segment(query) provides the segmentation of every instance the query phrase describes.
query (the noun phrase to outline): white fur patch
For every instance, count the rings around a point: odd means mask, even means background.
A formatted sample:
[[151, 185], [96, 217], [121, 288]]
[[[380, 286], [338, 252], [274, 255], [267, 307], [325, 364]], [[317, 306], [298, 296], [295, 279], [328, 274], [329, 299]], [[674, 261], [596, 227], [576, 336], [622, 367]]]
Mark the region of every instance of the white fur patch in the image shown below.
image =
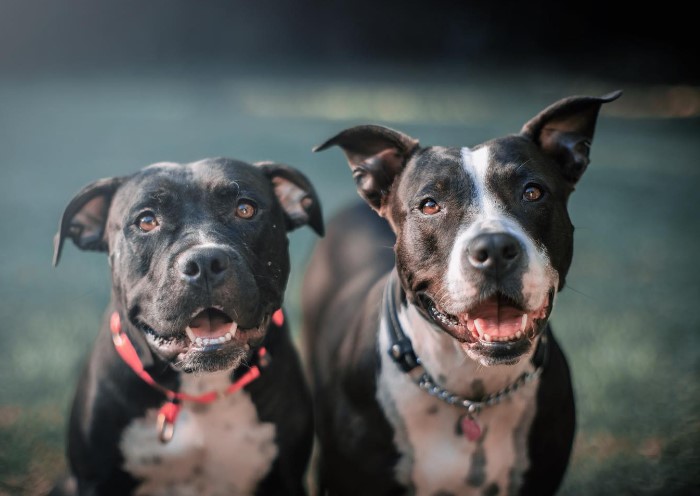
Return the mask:
[[[275, 441], [275, 426], [271, 423], [260, 422], [254, 405], [248, 393], [242, 390], [206, 405], [199, 405], [185, 401], [176, 422], [174, 438], [168, 443], [164, 444], [157, 439], [156, 423], [157, 409], [150, 409], [145, 417], [134, 419], [123, 432], [120, 447], [125, 460], [123, 469], [143, 481], [136, 491], [136, 495], [163, 495], [180, 496], [247, 495], [253, 493], [257, 485], [269, 471], [278, 451]], [[183, 374], [181, 390], [191, 394], [199, 394], [212, 390], [224, 390], [230, 383], [230, 371], [198, 375]]]
[[[529, 464], [527, 453], [527, 436], [536, 412], [536, 392], [539, 385], [539, 378], [522, 388], [499, 404], [485, 409], [477, 418], [483, 434], [481, 440], [474, 442], [457, 433], [456, 428], [459, 418], [466, 410], [448, 404], [429, 395], [414, 384], [408, 374], [402, 372], [385, 351], [389, 348], [388, 332], [383, 318], [378, 342], [382, 363], [378, 384], [377, 397], [395, 431], [394, 441], [401, 456], [396, 468], [396, 478], [403, 484], [415, 490], [415, 495], [434, 494], [441, 491], [457, 494], [482, 494], [485, 488], [497, 483], [500, 495], [516, 493]], [[471, 397], [477, 392], [481, 394], [495, 392], [511, 383], [523, 372], [534, 370], [530, 360], [525, 357], [516, 365], [484, 367], [468, 358], [455, 340], [445, 333], [438, 331], [418, 313], [414, 306], [400, 308], [399, 319], [404, 331], [412, 341], [416, 352], [435, 380], [452, 392]]]
[[470, 223], [464, 225], [455, 239], [450, 256], [448, 270], [446, 276], [446, 286], [455, 299], [470, 299], [479, 294], [479, 288], [472, 286], [464, 276], [463, 257], [467, 244], [476, 236], [483, 233], [505, 232], [510, 234], [519, 240], [524, 249], [527, 260], [527, 270], [523, 275], [523, 296], [528, 310], [539, 309], [544, 303], [550, 289], [558, 286], [558, 275], [552, 267], [545, 250], [535, 242], [515, 219], [508, 215], [498, 198], [488, 188], [486, 179], [490, 164], [488, 147], [484, 146], [473, 151], [466, 147], [462, 149], [463, 170], [470, 178], [474, 194], [470, 207], [471, 213]]

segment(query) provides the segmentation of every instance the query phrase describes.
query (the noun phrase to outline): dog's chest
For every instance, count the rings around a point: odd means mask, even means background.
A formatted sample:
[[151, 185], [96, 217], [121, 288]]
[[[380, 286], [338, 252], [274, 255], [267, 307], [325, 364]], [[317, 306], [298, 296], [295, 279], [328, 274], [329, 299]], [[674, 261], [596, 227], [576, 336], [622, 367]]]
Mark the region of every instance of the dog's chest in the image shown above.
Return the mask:
[[[398, 481], [415, 491], [416, 495], [431, 494], [516, 494], [529, 464], [527, 454], [527, 438], [536, 410], [536, 383], [531, 384], [494, 406], [485, 409], [476, 419], [483, 433], [478, 440], [472, 441], [458, 429], [459, 420], [465, 411], [431, 396], [416, 386], [407, 374], [403, 373], [387, 355], [388, 339], [382, 322], [379, 344], [382, 357], [382, 369], [378, 381], [378, 399], [394, 429], [394, 442], [401, 456], [395, 468], [395, 475]], [[431, 372], [435, 377], [450, 373], [449, 366]]]
[[[269, 471], [278, 451], [275, 442], [275, 425], [259, 421], [255, 407], [248, 393], [242, 390], [209, 404], [201, 405], [185, 402], [175, 424], [175, 434], [169, 443], [163, 444], [158, 440], [156, 427], [157, 409], [149, 410], [145, 416], [132, 420], [123, 433], [120, 446], [124, 459], [124, 470], [142, 481], [135, 493], [141, 495], [237, 495], [252, 494], [260, 481]], [[181, 390], [193, 394], [199, 394], [211, 390], [223, 390], [229, 382], [227, 374], [209, 374], [200, 376], [184, 376]]]

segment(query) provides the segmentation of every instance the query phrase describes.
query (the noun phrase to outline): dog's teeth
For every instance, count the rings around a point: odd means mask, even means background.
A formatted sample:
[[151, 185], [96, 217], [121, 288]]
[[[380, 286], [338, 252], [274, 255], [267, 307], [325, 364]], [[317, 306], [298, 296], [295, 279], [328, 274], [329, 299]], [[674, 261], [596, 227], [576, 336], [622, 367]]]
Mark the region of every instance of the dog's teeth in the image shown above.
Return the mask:
[[232, 337], [230, 333], [231, 332], [227, 332], [224, 336], [226, 342], [231, 341]]
[[199, 337], [197, 337], [195, 341], [198, 346], [201, 346], [203, 343], [203, 339]]
[[521, 327], [520, 331], [523, 332], [525, 332], [526, 326], [527, 326], [528, 318], [527, 314], [523, 314], [521, 322]]
[[224, 336], [220, 336], [218, 339], [218, 341], [220, 344], [226, 342], [226, 337]]
[[238, 324], [236, 322], [232, 322], [231, 327], [227, 334], [230, 334], [232, 338], [235, 337], [238, 328]]
[[484, 332], [482, 327], [478, 320], [474, 320], [474, 324], [477, 331], [480, 337], [484, 336]]
[[515, 335], [515, 338], [518, 339], [522, 338], [523, 334], [523, 332], [522, 331], [518, 331]]
[[195, 342], [197, 338], [197, 337], [189, 326], [187, 328], [186, 326], [186, 331], [187, 335], [191, 341], [191, 342]]
[[485, 341], [490, 342], [491, 342], [492, 339], [490, 335], [488, 334], [483, 334], [483, 337]]

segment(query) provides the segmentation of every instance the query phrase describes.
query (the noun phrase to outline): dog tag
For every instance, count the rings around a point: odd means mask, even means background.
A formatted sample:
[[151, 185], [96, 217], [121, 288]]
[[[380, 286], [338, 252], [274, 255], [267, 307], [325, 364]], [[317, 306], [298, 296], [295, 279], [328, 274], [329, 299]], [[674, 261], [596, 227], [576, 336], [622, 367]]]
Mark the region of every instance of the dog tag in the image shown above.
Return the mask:
[[481, 436], [482, 432], [481, 428], [475, 419], [467, 415], [463, 415], [459, 420], [459, 429], [467, 438], [469, 440], [473, 442], [478, 440]]

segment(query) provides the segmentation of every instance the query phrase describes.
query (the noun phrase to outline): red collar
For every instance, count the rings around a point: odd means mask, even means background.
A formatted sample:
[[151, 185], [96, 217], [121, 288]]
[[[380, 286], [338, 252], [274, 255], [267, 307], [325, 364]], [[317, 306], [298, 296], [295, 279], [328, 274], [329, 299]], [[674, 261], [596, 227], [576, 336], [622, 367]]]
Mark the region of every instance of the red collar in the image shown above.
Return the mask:
[[[110, 327], [112, 334], [112, 338], [116, 351], [128, 366], [145, 382], [165, 395], [167, 400], [160, 409], [157, 422], [160, 442], [166, 443], [171, 440], [174, 434], [174, 424], [181, 407], [181, 401], [188, 401], [203, 404], [208, 404], [220, 398], [236, 392], [252, 382], [260, 376], [260, 368], [266, 366], [270, 361], [265, 347], [261, 347], [257, 350], [258, 364], [253, 366], [243, 375], [231, 384], [223, 391], [211, 391], [198, 395], [193, 395], [171, 390], [159, 384], [155, 380], [145, 369], [133, 345], [128, 337], [122, 330], [120, 316], [116, 311], [110, 317]], [[272, 321], [275, 326], [281, 327], [284, 321], [283, 311], [279, 309], [272, 315]]]

